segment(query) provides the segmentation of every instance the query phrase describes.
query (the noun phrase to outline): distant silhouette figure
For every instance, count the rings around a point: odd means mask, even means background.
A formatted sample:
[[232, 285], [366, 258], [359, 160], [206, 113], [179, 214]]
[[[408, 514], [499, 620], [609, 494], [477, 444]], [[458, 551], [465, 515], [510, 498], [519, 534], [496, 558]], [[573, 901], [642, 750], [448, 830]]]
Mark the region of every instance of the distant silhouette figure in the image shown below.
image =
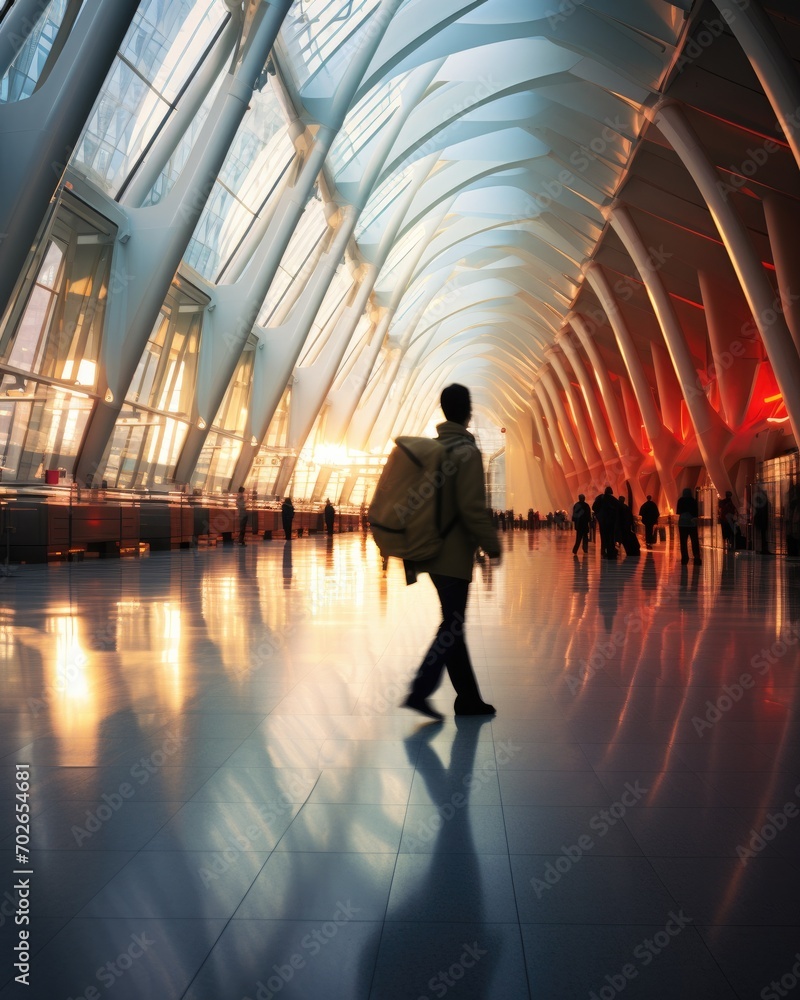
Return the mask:
[[607, 486], [602, 494], [597, 496], [592, 506], [592, 510], [595, 514], [601, 537], [602, 557], [615, 560], [617, 554], [616, 549], [616, 536], [619, 505], [611, 486]]
[[326, 504], [324, 510], [324, 520], [327, 534], [332, 535], [334, 531], [335, 513], [335, 509], [330, 499], [326, 499]]
[[245, 536], [248, 520], [248, 515], [247, 511], [244, 486], [240, 486], [238, 490], [236, 501], [239, 525], [239, 544], [245, 545]]
[[292, 531], [292, 524], [295, 512], [294, 506], [290, 497], [286, 497], [282, 504], [281, 510], [282, 512], [282, 527], [287, 541], [291, 539]]
[[660, 513], [658, 508], [651, 495], [647, 495], [646, 501], [641, 506], [639, 510], [639, 516], [645, 528], [645, 541], [647, 549], [651, 549], [656, 540], [656, 534], [655, 529], [658, 523]]
[[572, 511], [572, 521], [574, 525], [576, 535], [572, 553], [576, 554], [580, 546], [584, 552], [588, 552], [588, 543], [592, 512], [587, 502], [586, 503], [584, 494], [579, 494], [578, 500], [574, 505]]
[[701, 564], [699, 541], [697, 522], [699, 514], [697, 501], [690, 488], [685, 488], [677, 502], [676, 511], [678, 518], [678, 524], [681, 555], [681, 564], [687, 564], [689, 560], [688, 549], [688, 544], [690, 540], [695, 564]]
[[760, 554], [765, 555], [772, 555], [769, 546], [768, 535], [769, 529], [770, 507], [768, 495], [762, 486], [756, 484], [753, 493], [753, 527], [760, 540]]
[[786, 512], [786, 542], [787, 558], [794, 560], [800, 557], [800, 484], [792, 484], [788, 492]]
[[640, 545], [635, 532], [635, 524], [633, 512], [627, 503], [625, 497], [621, 495], [618, 499], [617, 541], [623, 546], [627, 556], [638, 556], [640, 552]]
[[724, 498], [719, 500], [718, 507], [718, 519], [720, 524], [722, 535], [723, 545], [730, 549], [735, 549], [735, 535], [738, 528], [737, 518], [738, 514], [738, 510], [733, 502], [731, 491], [727, 491]]

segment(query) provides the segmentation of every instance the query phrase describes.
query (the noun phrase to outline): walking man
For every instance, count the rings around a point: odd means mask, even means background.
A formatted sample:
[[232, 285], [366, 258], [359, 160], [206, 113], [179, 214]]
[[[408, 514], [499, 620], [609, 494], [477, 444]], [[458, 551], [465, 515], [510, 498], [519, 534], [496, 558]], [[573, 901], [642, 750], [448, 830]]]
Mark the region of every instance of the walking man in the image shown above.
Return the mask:
[[471, 398], [468, 388], [453, 383], [442, 391], [440, 401], [446, 422], [437, 425], [438, 439], [447, 447], [451, 471], [442, 484], [442, 523], [454, 525], [444, 538], [439, 553], [431, 559], [416, 565], [416, 571], [429, 573], [441, 604], [442, 620], [435, 638], [417, 672], [404, 705], [438, 721], [444, 718], [427, 700], [439, 685], [445, 667], [456, 692], [454, 707], [455, 715], [490, 715], [495, 713], [494, 707], [483, 701], [476, 681], [465, 640], [465, 615], [476, 550], [481, 547], [491, 559], [499, 559], [501, 554], [499, 539], [487, 509], [482, 458], [474, 437], [466, 428], [471, 416]]
[[576, 535], [574, 545], [572, 549], [573, 556], [576, 554], [580, 546], [584, 553], [588, 552], [588, 543], [592, 512], [587, 502], [586, 503], [584, 494], [579, 494], [578, 500], [574, 505], [572, 511], [572, 521], [574, 525]]
[[658, 523], [660, 513], [658, 508], [651, 495], [647, 495], [646, 501], [641, 506], [639, 512], [639, 516], [645, 528], [645, 541], [647, 549], [652, 549], [656, 539], [655, 529]]
[[245, 545], [245, 535], [247, 527], [248, 517], [246, 505], [245, 490], [244, 486], [239, 486], [236, 501], [239, 525], [239, 545]]
[[281, 507], [282, 515], [282, 527], [287, 541], [291, 539], [292, 531], [292, 526], [295, 510], [291, 498], [287, 496], [283, 502]]
[[691, 488], [684, 488], [676, 506], [676, 512], [678, 516], [678, 523], [681, 558], [681, 563], [686, 565], [689, 561], [688, 544], [691, 541], [694, 564], [701, 564], [700, 550], [698, 532], [698, 522], [699, 512], [697, 499], [693, 496]]
[[592, 510], [596, 517], [601, 537], [602, 557], [615, 560], [617, 556], [616, 543], [616, 535], [619, 510], [619, 504], [613, 493], [611, 485], [605, 487], [604, 493], [597, 496], [592, 506]]
[[330, 535], [334, 534], [335, 509], [329, 498], [326, 502], [324, 509], [324, 520], [327, 534]]

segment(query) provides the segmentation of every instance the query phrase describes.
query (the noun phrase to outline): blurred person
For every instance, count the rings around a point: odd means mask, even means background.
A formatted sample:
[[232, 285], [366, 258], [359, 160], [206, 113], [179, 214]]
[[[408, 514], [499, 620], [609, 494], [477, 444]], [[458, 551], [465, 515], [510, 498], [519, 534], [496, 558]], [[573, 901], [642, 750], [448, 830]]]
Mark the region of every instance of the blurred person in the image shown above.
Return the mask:
[[645, 541], [647, 549], [651, 549], [656, 540], [656, 528], [660, 515], [657, 505], [653, 500], [651, 495], [647, 495], [646, 501], [641, 506], [639, 510], [639, 516], [645, 529]]
[[585, 494], [579, 494], [577, 502], [573, 506], [571, 519], [574, 525], [576, 537], [572, 551], [573, 555], [577, 553], [578, 549], [582, 546], [583, 553], [588, 552], [588, 544], [592, 513], [591, 509], [585, 500]]
[[681, 557], [681, 564], [689, 563], [688, 544], [691, 540], [692, 551], [695, 565], [701, 564], [698, 530], [698, 521], [699, 513], [697, 499], [693, 496], [691, 488], [684, 488], [681, 497], [677, 500], [676, 511], [678, 518], [678, 523]]

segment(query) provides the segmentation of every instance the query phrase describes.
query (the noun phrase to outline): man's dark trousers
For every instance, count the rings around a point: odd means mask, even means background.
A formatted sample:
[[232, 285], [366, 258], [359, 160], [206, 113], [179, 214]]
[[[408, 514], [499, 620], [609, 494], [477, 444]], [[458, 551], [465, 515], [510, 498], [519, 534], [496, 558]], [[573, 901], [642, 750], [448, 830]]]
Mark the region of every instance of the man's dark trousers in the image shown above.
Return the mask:
[[590, 522], [589, 518], [585, 518], [575, 523], [575, 543], [572, 550], [573, 554], [577, 553], [578, 549], [582, 546], [584, 552], [588, 552], [588, 546], [590, 526]]
[[609, 522], [605, 522], [598, 518], [598, 524], [600, 531], [602, 553], [604, 557], [609, 558], [616, 559], [617, 555], [615, 533], [615, 524], [613, 521]]
[[458, 697], [464, 704], [478, 704], [481, 700], [465, 641], [465, 613], [470, 581], [431, 573], [431, 579], [439, 595], [443, 618], [433, 642], [420, 666], [412, 686], [412, 697], [427, 699], [439, 685], [445, 666]]

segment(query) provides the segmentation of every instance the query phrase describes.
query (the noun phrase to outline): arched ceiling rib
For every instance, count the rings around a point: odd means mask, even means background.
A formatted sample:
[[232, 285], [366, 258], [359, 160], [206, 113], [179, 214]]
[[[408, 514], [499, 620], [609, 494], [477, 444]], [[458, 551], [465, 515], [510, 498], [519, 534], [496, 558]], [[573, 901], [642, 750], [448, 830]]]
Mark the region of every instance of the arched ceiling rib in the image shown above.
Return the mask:
[[[516, 380], [520, 398], [529, 397], [531, 377], [571, 310], [582, 283], [581, 266], [593, 256], [606, 230], [604, 210], [616, 193], [646, 119], [642, 107], [658, 93], [685, 28], [682, 10], [665, 0], [596, 0], [557, 7], [549, 0], [444, 0], [435, 4], [411, 0], [395, 12], [361, 84], [337, 142], [342, 151], [328, 160], [331, 188], [342, 200], [353, 196], [373, 155], [385, 157], [362, 213], [364, 256], [373, 261], [392, 220], [392, 206], [412, 182], [409, 170], [426, 163], [376, 285], [376, 304], [398, 299], [396, 282], [403, 253], [417, 253], [418, 259], [395, 306], [387, 343], [413, 355], [417, 364], [447, 369], [457, 365], [471, 337], [484, 345], [470, 355], [487, 382]], [[333, 63], [289, 84], [302, 117], [325, 124], [339, 66]], [[390, 149], [381, 149], [387, 122], [400, 112], [406, 117]], [[504, 343], [517, 352], [518, 362], [506, 368]], [[428, 84], [410, 108], [407, 95], [422, 82]]]

